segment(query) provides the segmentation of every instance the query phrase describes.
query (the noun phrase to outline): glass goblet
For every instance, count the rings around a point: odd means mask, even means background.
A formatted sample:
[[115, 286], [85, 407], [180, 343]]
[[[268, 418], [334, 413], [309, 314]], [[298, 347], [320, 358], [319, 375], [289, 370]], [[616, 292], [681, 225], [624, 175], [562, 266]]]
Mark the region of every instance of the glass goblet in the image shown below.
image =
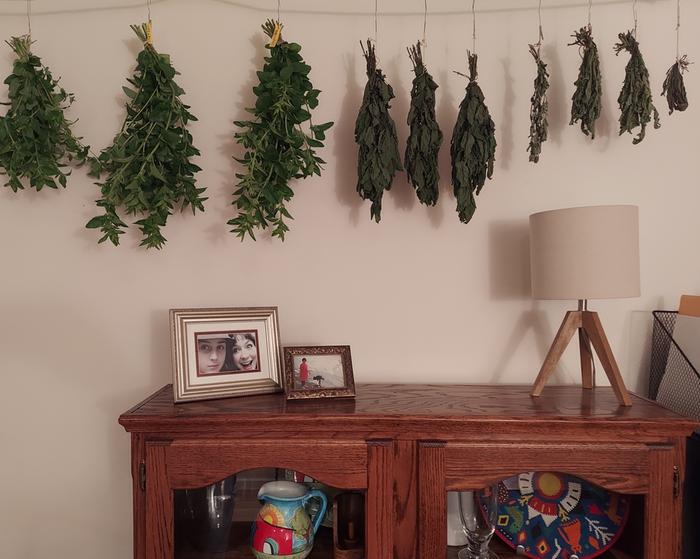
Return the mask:
[[497, 514], [497, 487], [496, 485], [476, 491], [469, 491], [459, 492], [459, 510], [462, 527], [467, 539], [467, 546], [458, 553], [458, 559], [499, 559], [497, 555], [489, 549], [489, 544], [495, 529], [495, 525]]

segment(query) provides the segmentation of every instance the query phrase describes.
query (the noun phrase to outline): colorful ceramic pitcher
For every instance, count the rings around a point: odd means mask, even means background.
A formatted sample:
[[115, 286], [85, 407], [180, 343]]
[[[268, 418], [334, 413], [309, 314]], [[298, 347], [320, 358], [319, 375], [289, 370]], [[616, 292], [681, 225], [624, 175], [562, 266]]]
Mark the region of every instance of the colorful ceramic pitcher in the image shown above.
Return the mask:
[[[327, 509], [327, 498], [321, 491], [308, 489], [305, 485], [288, 481], [275, 481], [264, 484], [258, 492], [258, 499], [263, 503], [252, 529], [252, 551], [257, 559], [305, 559], [310, 553], [313, 546], [313, 540]], [[321, 505], [312, 520], [305, 507], [306, 503], [313, 498], [319, 498]]]

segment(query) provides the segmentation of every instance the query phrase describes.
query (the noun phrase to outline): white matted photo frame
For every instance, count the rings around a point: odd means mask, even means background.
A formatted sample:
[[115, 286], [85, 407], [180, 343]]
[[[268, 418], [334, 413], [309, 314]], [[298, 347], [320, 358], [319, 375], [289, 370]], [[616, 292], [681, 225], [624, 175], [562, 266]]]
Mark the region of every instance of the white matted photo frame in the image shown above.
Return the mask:
[[350, 350], [350, 346], [300, 346], [284, 348], [285, 378], [285, 389], [289, 400], [300, 399], [350, 397], [355, 397], [355, 389]]
[[282, 390], [281, 359], [277, 307], [252, 307], [248, 308], [204, 308], [170, 309], [170, 320], [174, 401], [181, 402], [277, 392]]

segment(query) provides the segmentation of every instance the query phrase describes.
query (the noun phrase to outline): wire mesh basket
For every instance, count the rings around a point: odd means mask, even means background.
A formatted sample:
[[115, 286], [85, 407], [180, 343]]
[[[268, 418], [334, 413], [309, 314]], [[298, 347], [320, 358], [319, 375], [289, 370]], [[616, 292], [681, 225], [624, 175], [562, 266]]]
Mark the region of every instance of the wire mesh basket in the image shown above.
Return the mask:
[[657, 401], [666, 407], [680, 414], [700, 419], [700, 374], [673, 337], [673, 333], [678, 315], [677, 311], [653, 311], [653, 330], [649, 386], [649, 397]]

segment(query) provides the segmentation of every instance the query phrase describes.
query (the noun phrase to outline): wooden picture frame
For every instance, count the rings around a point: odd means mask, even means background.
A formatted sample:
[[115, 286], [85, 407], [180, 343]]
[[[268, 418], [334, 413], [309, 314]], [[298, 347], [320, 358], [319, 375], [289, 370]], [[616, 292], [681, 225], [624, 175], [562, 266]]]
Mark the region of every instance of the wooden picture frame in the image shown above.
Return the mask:
[[[289, 400], [320, 398], [346, 398], [355, 396], [355, 389], [351, 359], [350, 346], [342, 345], [338, 346], [307, 346], [285, 347], [284, 351], [285, 391]], [[306, 365], [304, 373], [304, 362]]]
[[176, 403], [189, 401], [278, 392], [282, 390], [281, 359], [277, 307], [170, 309], [170, 321], [174, 399]]

